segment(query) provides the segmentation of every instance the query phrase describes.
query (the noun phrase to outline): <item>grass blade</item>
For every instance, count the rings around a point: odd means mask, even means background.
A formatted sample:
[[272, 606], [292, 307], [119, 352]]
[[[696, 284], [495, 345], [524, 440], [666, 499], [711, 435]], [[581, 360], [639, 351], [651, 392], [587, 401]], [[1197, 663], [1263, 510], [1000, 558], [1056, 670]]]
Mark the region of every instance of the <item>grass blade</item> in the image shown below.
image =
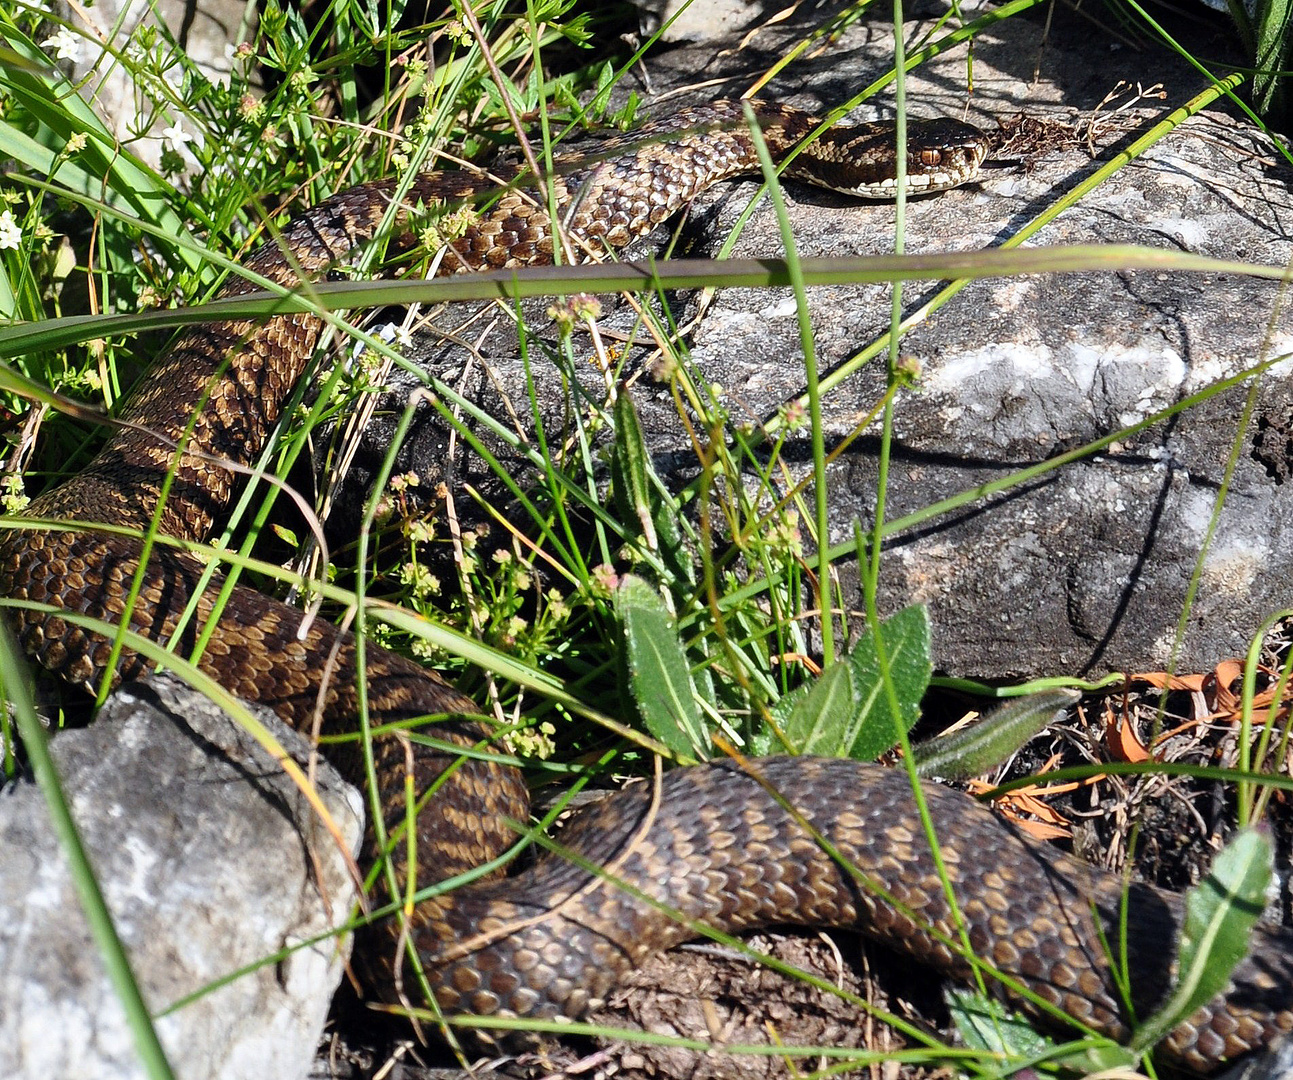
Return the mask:
[[0, 693], [13, 702], [13, 714], [35, 778], [44, 796], [53, 825], [69, 863], [69, 870], [91, 933], [135, 1040], [136, 1049], [147, 1076], [154, 1080], [173, 1080], [173, 1075], [90, 862], [75, 825], [47, 744], [47, 736], [36, 715], [28, 689], [27, 672], [6, 624], [0, 623]]

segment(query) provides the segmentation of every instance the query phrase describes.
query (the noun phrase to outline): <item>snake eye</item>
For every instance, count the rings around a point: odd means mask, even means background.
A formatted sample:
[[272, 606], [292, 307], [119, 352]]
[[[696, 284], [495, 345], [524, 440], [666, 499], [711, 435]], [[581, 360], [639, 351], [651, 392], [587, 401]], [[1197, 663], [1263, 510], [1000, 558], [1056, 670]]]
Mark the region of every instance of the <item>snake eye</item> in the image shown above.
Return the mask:
[[922, 165], [929, 167], [936, 167], [941, 163], [942, 157], [941, 151], [934, 149], [925, 149], [921, 151], [920, 158]]

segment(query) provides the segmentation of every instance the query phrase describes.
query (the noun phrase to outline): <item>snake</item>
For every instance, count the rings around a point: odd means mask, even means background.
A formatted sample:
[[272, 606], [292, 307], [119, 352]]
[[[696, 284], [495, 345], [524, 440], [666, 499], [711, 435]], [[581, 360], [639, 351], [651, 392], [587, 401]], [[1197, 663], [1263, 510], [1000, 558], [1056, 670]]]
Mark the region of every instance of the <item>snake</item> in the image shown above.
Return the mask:
[[[575, 814], [549, 852], [511, 874], [493, 874], [418, 902], [400, 931], [364, 948], [374, 994], [398, 1001], [417, 987], [448, 1017], [474, 1017], [476, 1038], [501, 1048], [534, 1039], [507, 1020], [574, 1021], [604, 1000], [618, 980], [648, 956], [696, 935], [698, 924], [726, 934], [774, 924], [854, 928], [954, 980], [977, 983], [1047, 1026], [1126, 1042], [1171, 992], [1184, 913], [1182, 897], [1095, 868], [1027, 836], [965, 794], [923, 780], [919, 800], [905, 772], [844, 760], [777, 756], [669, 769], [652, 784], [632, 785]], [[276, 425], [326, 326], [317, 312], [299, 311], [192, 326], [157, 355], [103, 447], [86, 467], [36, 498], [0, 540], [0, 585], [8, 623], [38, 665], [89, 690], [145, 675], [150, 664], [129, 642], [114, 654], [112, 627], [120, 625], [186, 656], [235, 695], [264, 704], [297, 729], [319, 736], [354, 734], [362, 704], [374, 729], [433, 717], [438, 747], [387, 733], [372, 737], [371, 752], [386, 848], [371, 825], [363, 858], [387, 857], [399, 894], [472, 872], [512, 847], [531, 812], [521, 770], [495, 754], [475, 703], [414, 660], [355, 638], [319, 618], [303, 626], [301, 611], [251, 588], [209, 578], [206, 560], [181, 545], [143, 544], [143, 532], [205, 542]], [[894, 132], [885, 123], [822, 129], [814, 114], [776, 103], [715, 101], [605, 141], [596, 154], [559, 158], [542, 188], [520, 166], [486, 178], [470, 171], [435, 170], [365, 183], [321, 200], [248, 255], [219, 295], [246, 296], [264, 279], [289, 290], [341, 270], [384, 229], [405, 230], [428, 208], [470, 205], [465, 227], [445, 246], [440, 273], [466, 273], [568, 260], [597, 259], [647, 233], [718, 181], [760, 169], [751, 116], [770, 155], [793, 178], [871, 198], [895, 193]], [[1226, 988], [1166, 1034], [1155, 1053], [1170, 1065], [1204, 1075], [1293, 1031], [1293, 932], [1260, 924]], [[958, 120], [910, 123], [907, 170], [913, 190], [937, 191], [973, 180], [988, 151], [985, 133]], [[329, 756], [353, 779], [368, 775], [354, 739], [329, 747]], [[420, 810], [404, 839], [409, 780]]]

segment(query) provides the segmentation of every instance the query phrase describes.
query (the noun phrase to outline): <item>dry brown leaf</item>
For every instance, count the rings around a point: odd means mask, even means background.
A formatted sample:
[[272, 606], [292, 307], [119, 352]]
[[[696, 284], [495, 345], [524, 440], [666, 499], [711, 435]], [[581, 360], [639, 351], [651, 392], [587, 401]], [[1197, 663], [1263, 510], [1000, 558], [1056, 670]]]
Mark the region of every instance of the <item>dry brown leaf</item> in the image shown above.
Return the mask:
[[1111, 758], [1116, 761], [1133, 762], [1142, 762], [1150, 760], [1152, 756], [1148, 748], [1140, 738], [1129, 716], [1124, 712], [1119, 712], [1107, 706], [1105, 721], [1105, 747]]
[[[1037, 838], [1045, 840], [1067, 838], [1071, 835], [1071, 822], [1043, 800], [1048, 796], [1058, 794], [1062, 790], [1071, 790], [1075, 785], [1056, 785], [1052, 787], [1030, 785], [1006, 793], [993, 799], [1001, 812], [1020, 828]], [[982, 794], [991, 790], [993, 786], [980, 781], [970, 781], [969, 788], [975, 794]]]
[[813, 676], [819, 676], [822, 672], [822, 668], [810, 657], [802, 653], [792, 652], [772, 656], [770, 661], [774, 664], [786, 664], [797, 663], [803, 665]]
[[1240, 660], [1230, 659], [1219, 662], [1207, 678], [1207, 689], [1211, 691], [1211, 704], [1215, 713], [1225, 715], [1237, 713], [1241, 706], [1241, 696], [1234, 693], [1230, 688], [1236, 681], [1242, 679], [1244, 668]]
[[1170, 675], [1165, 672], [1145, 672], [1128, 675], [1128, 681], [1145, 683], [1158, 689], [1171, 690], [1182, 690], [1196, 692], [1202, 690], [1205, 675]]

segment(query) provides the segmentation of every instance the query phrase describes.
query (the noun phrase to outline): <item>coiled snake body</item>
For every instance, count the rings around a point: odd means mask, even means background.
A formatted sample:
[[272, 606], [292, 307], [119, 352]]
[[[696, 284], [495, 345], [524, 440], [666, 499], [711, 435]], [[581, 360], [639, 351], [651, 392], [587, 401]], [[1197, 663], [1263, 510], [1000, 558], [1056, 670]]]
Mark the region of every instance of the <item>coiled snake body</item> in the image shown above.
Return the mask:
[[[856, 927], [962, 980], [972, 971], [954, 943], [960, 940], [904, 775], [843, 760], [767, 759], [752, 763], [763, 784], [732, 763], [670, 772], [657, 791], [622, 792], [580, 816], [560, 836], [579, 861], [549, 855], [518, 877], [476, 885], [421, 904], [411, 918], [412, 940], [439, 1003], [447, 1012], [546, 1018], [577, 1017], [642, 957], [692, 936], [687, 919], [734, 931], [776, 922]], [[1182, 912], [1177, 896], [1131, 885], [1023, 837], [965, 796], [930, 785], [925, 796], [974, 952], [1008, 977], [987, 984], [1033, 1013], [1067, 1014], [1090, 1030], [1121, 1040], [1132, 1027], [1104, 943], [1117, 943], [1120, 906], [1126, 904], [1131, 927], [1126, 958], [1134, 1016], [1145, 1018], [1167, 991]], [[161, 357], [123, 415], [137, 427], [120, 430], [82, 472], [33, 502], [28, 517], [148, 528], [171, 469], [159, 531], [182, 539], [205, 540], [230, 498], [235, 478], [212, 455], [246, 466], [258, 455], [318, 340], [323, 322], [311, 313], [191, 328]], [[717, 101], [608, 146], [598, 161], [551, 178], [575, 256], [642, 235], [716, 180], [758, 167], [739, 105]], [[116, 623], [122, 615], [142, 550], [137, 539], [104, 532], [56, 530], [34, 524], [0, 538], [0, 591], [30, 605], [8, 611], [26, 649], [46, 668], [93, 689], [110, 661], [109, 641], [62, 616], [60, 609]], [[301, 642], [298, 611], [241, 586], [234, 590], [201, 655], [199, 665], [237, 695], [264, 703], [306, 732], [321, 712], [323, 734], [353, 731], [357, 709], [354, 642], [317, 619]], [[1159, 1050], [1169, 1060], [1202, 1072], [1293, 1030], [1293, 934], [1260, 928], [1228, 991], [1171, 1032]], [[516, 839], [507, 822], [527, 820], [527, 793], [516, 769], [472, 758], [452, 768], [417, 820], [417, 859], [439, 881], [490, 860]], [[301, 215], [245, 261], [247, 268], [285, 286], [322, 274], [375, 235], [396, 185], [385, 180], [342, 192]], [[550, 262], [554, 239], [542, 201], [509, 189], [446, 252], [446, 271]], [[199, 592], [202, 561], [163, 546], [151, 552], [129, 622], [133, 631], [167, 642], [196, 592], [196, 613], [175, 648], [187, 655], [210, 618], [220, 582]], [[374, 724], [434, 714], [471, 715], [475, 705], [412, 662], [369, 644], [365, 664], [369, 712]], [[840, 129], [796, 159], [796, 173], [830, 187], [881, 195], [888, 190], [887, 129]], [[910, 173], [930, 191], [971, 178], [985, 155], [980, 132], [944, 121], [929, 130], [914, 129]], [[374, 745], [381, 803], [394, 830], [404, 819], [405, 744], [393, 737]], [[476, 199], [486, 183], [468, 174], [433, 172], [416, 177], [406, 199], [408, 206]], [[817, 122], [789, 108], [754, 103], [772, 157], [782, 159]], [[418, 746], [414, 781], [421, 796], [446, 769], [446, 758]], [[762, 785], [790, 794], [796, 808], [857, 873], [847, 872]], [[467, 746], [486, 738], [470, 719], [453, 719], [434, 728], [435, 735]], [[130, 678], [146, 668], [140, 656], [126, 649], [115, 677]], [[235, 276], [221, 295], [249, 293], [255, 286]], [[199, 452], [180, 455], [140, 427]], [[387, 942], [384, 976], [394, 982], [394, 944]]]

